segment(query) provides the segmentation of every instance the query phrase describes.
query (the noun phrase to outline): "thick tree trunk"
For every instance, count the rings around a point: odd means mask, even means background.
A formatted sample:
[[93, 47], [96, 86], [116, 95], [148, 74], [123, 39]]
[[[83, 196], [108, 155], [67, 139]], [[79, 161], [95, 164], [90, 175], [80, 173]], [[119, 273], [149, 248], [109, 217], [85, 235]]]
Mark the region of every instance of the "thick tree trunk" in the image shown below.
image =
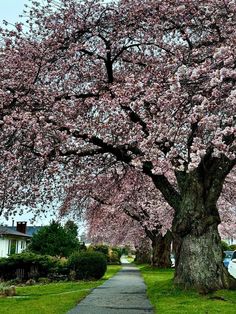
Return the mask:
[[150, 264], [151, 262], [151, 255], [150, 240], [146, 238], [147, 239], [142, 239], [139, 244], [135, 247], [136, 251], [135, 258], [135, 262], [142, 264]]
[[[153, 171], [153, 164], [149, 161], [143, 162], [143, 172], [151, 178], [154, 184], [164, 197], [170, 206], [174, 208], [175, 212], [172, 228], [176, 258], [176, 262], [175, 283], [180, 284], [185, 288], [196, 288], [202, 292], [206, 292], [223, 288], [236, 288], [236, 280], [229, 275], [223, 266], [220, 239], [217, 228], [220, 222], [218, 210], [216, 205], [222, 191], [222, 188], [226, 177], [236, 164], [236, 160], [231, 160], [222, 154], [220, 157], [213, 157], [213, 148], [209, 148], [196, 169], [189, 171], [175, 171], [178, 189], [176, 189], [164, 175], [156, 175]], [[189, 149], [188, 162], [191, 160], [191, 151], [197, 125], [192, 125], [192, 132], [189, 136], [187, 143]], [[232, 139], [224, 138], [230, 142]]]
[[212, 291], [224, 288], [232, 288], [235, 284], [233, 278], [230, 277], [226, 269], [223, 265], [222, 251], [221, 250], [220, 239], [216, 225], [212, 225], [201, 235], [196, 235], [191, 232], [180, 239], [177, 248], [175, 267], [175, 275], [174, 282], [186, 288], [194, 288], [203, 293], [207, 293], [208, 291]]
[[[174, 282], [186, 288], [194, 288], [203, 293], [224, 288], [236, 288], [236, 280], [229, 275], [223, 264], [222, 252], [218, 227], [220, 220], [217, 207], [212, 196], [209, 202], [208, 194], [203, 183], [199, 179], [196, 175], [189, 175], [182, 186], [182, 200], [180, 208], [176, 212], [173, 224], [173, 229], [176, 259], [175, 266], [175, 275]], [[215, 197], [216, 201], [219, 198]]]
[[152, 246], [152, 258], [151, 262], [153, 267], [163, 268], [167, 268], [171, 267], [171, 261], [170, 257], [171, 245], [172, 236], [170, 231], [169, 231], [163, 236], [160, 234], [156, 236], [153, 236], [151, 240]]

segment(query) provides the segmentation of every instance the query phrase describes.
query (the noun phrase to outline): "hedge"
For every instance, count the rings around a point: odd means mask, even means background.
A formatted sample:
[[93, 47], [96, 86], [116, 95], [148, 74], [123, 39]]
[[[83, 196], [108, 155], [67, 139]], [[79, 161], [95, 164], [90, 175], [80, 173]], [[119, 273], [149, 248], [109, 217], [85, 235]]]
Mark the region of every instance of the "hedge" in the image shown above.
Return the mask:
[[83, 252], [81, 253], [77, 252], [79, 253], [74, 253], [69, 257], [68, 262], [68, 268], [73, 271], [75, 272], [75, 279], [98, 279], [102, 278], [106, 271], [107, 267], [107, 262], [106, 258], [103, 253], [97, 252]]

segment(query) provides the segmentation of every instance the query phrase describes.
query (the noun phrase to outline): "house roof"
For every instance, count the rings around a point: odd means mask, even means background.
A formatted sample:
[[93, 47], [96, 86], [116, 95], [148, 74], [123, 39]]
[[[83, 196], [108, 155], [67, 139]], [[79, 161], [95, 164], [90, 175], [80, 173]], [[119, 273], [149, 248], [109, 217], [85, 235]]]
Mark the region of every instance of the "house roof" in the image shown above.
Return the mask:
[[1, 235], [4, 236], [4, 235], [8, 236], [6, 235], [11, 236], [22, 237], [31, 238], [32, 236], [27, 234], [16, 231], [4, 226], [0, 226], [0, 237]]
[[27, 226], [26, 229], [26, 234], [32, 236], [33, 234], [38, 232], [42, 227], [43, 226]]
[[[38, 232], [43, 226], [27, 226], [26, 229], [26, 233], [27, 235], [32, 236], [33, 234]], [[16, 226], [11, 226], [7, 227], [7, 228], [11, 230], [16, 231]]]

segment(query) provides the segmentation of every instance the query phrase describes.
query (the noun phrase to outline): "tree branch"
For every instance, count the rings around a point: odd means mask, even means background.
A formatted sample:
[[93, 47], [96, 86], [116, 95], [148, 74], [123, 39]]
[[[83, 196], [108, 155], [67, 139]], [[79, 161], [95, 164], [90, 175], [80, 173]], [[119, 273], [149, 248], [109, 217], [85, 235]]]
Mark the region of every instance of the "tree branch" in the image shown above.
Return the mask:
[[151, 162], [149, 161], [143, 163], [143, 172], [151, 178], [154, 184], [161, 193], [169, 205], [176, 210], [180, 210], [180, 204], [182, 199], [180, 194], [179, 194], [168, 180], [164, 175], [157, 175], [152, 173], [153, 166]]
[[226, 176], [227, 176], [236, 164], [236, 159], [232, 160], [228, 159], [227, 157], [223, 155], [219, 158], [212, 157], [212, 152], [208, 153], [200, 164], [198, 168], [199, 172], [203, 178], [204, 182], [206, 203], [208, 207], [215, 206], [218, 199], [222, 191]]
[[129, 107], [124, 105], [121, 105], [121, 107], [128, 115], [131, 121], [135, 123], [139, 123], [142, 128], [142, 129], [146, 136], [147, 137], [149, 136], [149, 132], [147, 126], [147, 125], [140, 117], [140, 116]]
[[59, 95], [55, 97], [55, 101], [59, 101], [63, 99], [66, 100], [70, 100], [74, 98], [77, 99], [83, 99], [97, 97], [99, 96], [99, 94], [89, 93], [85, 93], [70, 95], [67, 93], [65, 94]]

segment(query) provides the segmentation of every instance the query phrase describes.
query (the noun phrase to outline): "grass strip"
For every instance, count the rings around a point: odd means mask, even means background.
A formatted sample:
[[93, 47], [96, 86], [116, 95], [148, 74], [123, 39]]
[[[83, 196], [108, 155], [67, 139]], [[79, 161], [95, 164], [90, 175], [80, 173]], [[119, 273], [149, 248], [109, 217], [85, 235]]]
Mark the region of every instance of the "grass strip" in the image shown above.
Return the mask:
[[155, 269], [149, 266], [143, 265], [138, 265], [139, 268], [142, 274], [147, 287], [147, 294], [155, 310], [155, 313], [162, 314], [215, 314], [219, 313], [236, 314], [236, 291], [228, 290], [222, 290], [206, 295], [201, 295], [193, 290], [185, 290], [178, 288], [173, 285], [174, 269]]

